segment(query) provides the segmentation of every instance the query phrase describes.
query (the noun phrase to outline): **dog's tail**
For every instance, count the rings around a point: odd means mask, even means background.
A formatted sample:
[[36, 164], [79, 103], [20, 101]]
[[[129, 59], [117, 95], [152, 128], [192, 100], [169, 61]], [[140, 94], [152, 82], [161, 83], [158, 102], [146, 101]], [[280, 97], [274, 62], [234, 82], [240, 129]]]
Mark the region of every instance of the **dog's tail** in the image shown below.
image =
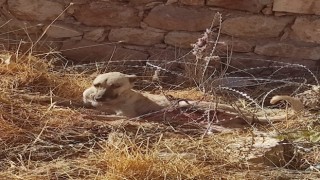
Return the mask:
[[304, 106], [302, 102], [297, 98], [291, 97], [292, 96], [280, 95], [276, 95], [275, 97], [274, 95], [270, 101], [271, 104], [275, 104], [280, 101], [283, 100], [284, 100], [290, 103], [292, 108], [295, 112], [299, 112], [303, 110], [304, 110]]

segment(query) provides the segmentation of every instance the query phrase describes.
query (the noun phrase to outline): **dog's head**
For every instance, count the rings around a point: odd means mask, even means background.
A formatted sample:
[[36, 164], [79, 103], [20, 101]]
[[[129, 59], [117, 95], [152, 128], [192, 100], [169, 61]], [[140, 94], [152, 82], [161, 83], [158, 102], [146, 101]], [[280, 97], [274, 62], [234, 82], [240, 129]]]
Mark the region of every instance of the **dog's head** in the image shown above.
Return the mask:
[[93, 86], [91, 87], [92, 91], [91, 96], [92, 97], [94, 101], [101, 102], [106, 102], [114, 100], [121, 96], [123, 93], [129, 90], [133, 87], [133, 84], [136, 79], [136, 75], [129, 75], [118, 72], [108, 72], [110, 73], [101, 74], [96, 77], [93, 82]]

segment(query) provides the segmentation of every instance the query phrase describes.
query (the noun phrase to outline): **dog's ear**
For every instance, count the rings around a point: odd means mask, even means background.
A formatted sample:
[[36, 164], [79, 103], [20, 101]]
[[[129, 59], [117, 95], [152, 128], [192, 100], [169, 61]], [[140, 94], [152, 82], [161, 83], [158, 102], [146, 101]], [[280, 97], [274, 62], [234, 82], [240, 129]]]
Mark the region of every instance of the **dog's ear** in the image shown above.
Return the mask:
[[126, 75], [127, 78], [129, 78], [130, 83], [133, 83], [139, 78], [135, 75]]

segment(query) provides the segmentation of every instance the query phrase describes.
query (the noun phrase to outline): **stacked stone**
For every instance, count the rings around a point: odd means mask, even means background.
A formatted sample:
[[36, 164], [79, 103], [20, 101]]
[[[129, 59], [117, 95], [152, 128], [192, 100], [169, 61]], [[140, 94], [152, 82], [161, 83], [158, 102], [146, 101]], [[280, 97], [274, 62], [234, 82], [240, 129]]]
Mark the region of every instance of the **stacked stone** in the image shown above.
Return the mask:
[[[173, 60], [177, 57], [177, 49], [181, 52], [187, 52], [192, 48], [190, 44], [194, 43], [211, 24], [214, 17], [218, 11], [222, 14], [221, 32], [220, 41], [225, 43], [218, 44], [217, 51], [218, 55], [225, 55], [232, 49], [234, 58], [241, 57], [248, 57], [252, 60], [246, 62], [246, 66], [256, 66], [254, 59], [261, 58], [304, 64], [314, 69], [320, 57], [320, 0], [314, 0], [172, 0], [98, 0], [94, 1], [86, 0], [0, 0], [1, 10], [1, 36], [4, 45], [18, 45], [21, 39], [25, 39], [27, 47], [30, 40], [36, 41], [40, 37], [50, 45], [69, 59], [77, 61], [103, 61], [111, 59], [116, 60], [138, 60], [155, 59]], [[219, 27], [219, 22], [215, 22], [215, 26]], [[42, 50], [47, 46], [41, 46]], [[44, 37], [40, 36], [45, 32]]]

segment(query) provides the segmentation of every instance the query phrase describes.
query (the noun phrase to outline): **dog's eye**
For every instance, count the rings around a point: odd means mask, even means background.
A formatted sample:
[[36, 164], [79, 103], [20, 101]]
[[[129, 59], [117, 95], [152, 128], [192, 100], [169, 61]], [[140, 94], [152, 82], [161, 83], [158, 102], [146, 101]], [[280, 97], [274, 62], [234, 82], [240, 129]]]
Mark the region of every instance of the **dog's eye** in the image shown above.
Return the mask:
[[100, 87], [101, 87], [101, 83], [96, 83], [98, 84], [93, 84], [93, 86], [97, 88]]
[[121, 87], [121, 85], [119, 84], [113, 84], [112, 83], [111, 88], [115, 89]]

